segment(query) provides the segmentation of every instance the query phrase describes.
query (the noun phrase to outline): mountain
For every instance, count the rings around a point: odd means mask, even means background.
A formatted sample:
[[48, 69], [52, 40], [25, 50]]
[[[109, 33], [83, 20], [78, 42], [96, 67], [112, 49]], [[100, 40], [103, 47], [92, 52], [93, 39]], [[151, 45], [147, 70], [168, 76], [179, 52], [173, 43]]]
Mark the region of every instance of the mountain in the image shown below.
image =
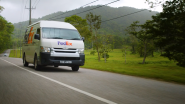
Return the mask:
[[[122, 7], [116, 8], [107, 6], [99, 7], [102, 5], [99, 5], [95, 6], [90, 6], [69, 11], [63, 12], [58, 12], [47, 15], [37, 19], [32, 19], [32, 23], [41, 20], [51, 20], [60, 21], [64, 21], [65, 17], [68, 17], [76, 14], [77, 15], [83, 18], [85, 18], [86, 14], [90, 12], [97, 15], [101, 15], [102, 25], [101, 23], [101, 28], [99, 32], [99, 33], [104, 34], [110, 34], [114, 35], [125, 36], [124, 33], [125, 35], [124, 29], [129, 26], [129, 25], [135, 21], [140, 21], [141, 24], [145, 22], [147, 20], [151, 20], [151, 16], [154, 15], [156, 15], [158, 12], [146, 10], [141, 12], [140, 12], [137, 11], [141, 11], [141, 9], [138, 9], [130, 7]], [[22, 37], [27, 26], [29, 21], [25, 21], [23, 22], [16, 23], [15, 22], [14, 27], [15, 25], [14, 36], [11, 37], [15, 38]], [[123, 17], [115, 19], [112, 18], [121, 17], [119, 16], [123, 16]], [[97, 8], [98, 9], [93, 9], [93, 8]], [[20, 35], [20, 31], [22, 31], [21, 33]], [[136, 12], [138, 12], [138, 13], [134, 13]], [[112, 20], [109, 19], [113, 19], [114, 20]], [[22, 24], [22, 27], [21, 25], [19, 24]], [[21, 28], [19, 27], [21, 26]]]

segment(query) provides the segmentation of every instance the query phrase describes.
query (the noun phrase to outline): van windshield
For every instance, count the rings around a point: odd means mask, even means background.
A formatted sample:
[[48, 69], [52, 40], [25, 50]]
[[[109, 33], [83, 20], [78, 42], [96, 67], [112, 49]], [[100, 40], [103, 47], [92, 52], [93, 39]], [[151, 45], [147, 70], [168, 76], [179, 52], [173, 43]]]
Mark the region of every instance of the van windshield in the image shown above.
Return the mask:
[[53, 39], [61, 39], [76, 40], [81, 40], [80, 34], [79, 34], [77, 30], [66, 29], [56, 28], [42, 28], [42, 38]]

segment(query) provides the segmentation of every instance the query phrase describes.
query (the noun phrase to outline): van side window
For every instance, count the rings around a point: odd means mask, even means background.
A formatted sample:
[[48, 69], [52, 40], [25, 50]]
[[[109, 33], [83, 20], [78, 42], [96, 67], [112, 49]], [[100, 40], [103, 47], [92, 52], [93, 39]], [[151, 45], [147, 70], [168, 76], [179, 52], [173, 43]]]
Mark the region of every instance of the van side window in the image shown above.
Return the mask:
[[[38, 33], [40, 38], [40, 28], [37, 28], [36, 33], [37, 35]], [[34, 37], [35, 39], [35, 36]], [[40, 40], [40, 39], [39, 38], [39, 40]]]
[[36, 35], [37, 34], [41, 35], [40, 34], [40, 27], [39, 29], [38, 27]]
[[27, 44], [28, 40], [28, 35], [30, 34], [26, 34], [28, 29], [25, 31], [24, 40], [24, 44]]

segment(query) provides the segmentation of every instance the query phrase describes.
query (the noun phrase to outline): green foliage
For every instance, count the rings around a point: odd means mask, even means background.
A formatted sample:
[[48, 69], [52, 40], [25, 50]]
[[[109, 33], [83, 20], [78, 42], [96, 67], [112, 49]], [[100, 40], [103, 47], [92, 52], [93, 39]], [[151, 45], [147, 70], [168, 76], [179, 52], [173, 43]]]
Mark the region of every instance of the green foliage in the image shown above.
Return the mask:
[[106, 61], [109, 57], [109, 54], [107, 53], [103, 54], [101, 54], [102, 59], [103, 58], [106, 58]]
[[96, 36], [92, 36], [93, 45], [93, 49], [96, 50], [97, 54], [98, 52], [98, 61], [100, 61], [100, 55], [101, 57], [100, 52], [100, 50], [102, 46], [101, 37], [99, 34], [96, 34]]
[[0, 44], [1, 42], [0, 46], [0, 50], [4, 50], [5, 49], [10, 48], [11, 44], [11, 35], [14, 29], [14, 27], [11, 23], [7, 21], [1, 16], [0, 17]]
[[91, 33], [88, 29], [88, 25], [86, 21], [86, 19], [82, 19], [82, 18], [76, 15], [74, 15], [70, 17], [66, 17], [64, 21], [74, 25], [77, 29], [82, 37], [85, 37], [85, 39], [89, 39], [91, 37]]
[[[144, 45], [142, 44], [145, 44], [141, 41], [140, 41], [137, 46], [136, 50], [137, 54], [138, 52], [141, 58], [142, 57], [144, 56]], [[149, 42], [148, 41], [147, 46], [146, 55], [148, 56], [152, 55], [152, 53], [155, 49], [155, 47], [152, 42], [153, 41]]]
[[[145, 22], [147, 23], [140, 25], [138, 25], [139, 21], [132, 22], [134, 23], [132, 24], [128, 27], [127, 28], [126, 30], [128, 34], [134, 35], [136, 38], [140, 40], [140, 44], [144, 45], [140, 47], [138, 47], [138, 48], [140, 55], [141, 56], [142, 56], [142, 52], [144, 57], [143, 60], [143, 64], [145, 64], [145, 60], [147, 56], [148, 51], [152, 48], [149, 47], [155, 47], [153, 46], [149, 46], [154, 44], [150, 44], [152, 40], [152, 34], [150, 32], [149, 28], [153, 26], [152, 22], [148, 20], [148, 21]], [[141, 51], [145, 50], [144, 51], [144, 52]]]
[[3, 11], [4, 7], [0, 6], [0, 13]]
[[132, 46], [131, 50], [131, 54], [135, 54], [136, 52], [136, 48], [138, 44], [138, 40], [135, 36], [131, 35], [129, 35], [128, 39], [129, 37], [130, 41], [129, 45]]
[[123, 37], [122, 37], [115, 35], [113, 38], [115, 43], [114, 44], [114, 48], [117, 49], [123, 48], [121, 46], [124, 44]]
[[3, 31], [5, 27], [6, 20], [2, 17], [0, 15], [0, 31]]
[[[86, 14], [86, 17], [89, 22], [89, 25], [91, 34], [93, 34], [91, 40], [92, 38], [93, 48], [94, 49], [97, 51], [98, 55], [98, 61], [100, 61], [100, 51], [99, 53], [101, 46], [102, 48], [102, 43], [100, 41], [101, 36], [98, 34], [98, 30], [100, 29], [101, 23], [101, 16], [99, 15], [94, 15], [90, 12], [89, 14]], [[94, 29], [94, 34], [92, 30], [92, 29]]]
[[95, 55], [96, 51], [92, 50], [90, 53], [90, 55]]
[[112, 49], [111, 48], [111, 44], [103, 44], [100, 51], [100, 57], [101, 55], [103, 59], [104, 57], [105, 63], [106, 61], [109, 57], [109, 54], [108, 54]]
[[183, 0], [172, 0], [170, 1], [166, 1], [163, 5], [163, 12], [162, 12], [157, 15], [152, 17], [153, 19], [153, 25], [154, 26], [150, 27], [150, 31], [153, 35], [154, 38], [155, 36], [155, 45], [161, 48], [163, 48], [164, 52], [162, 55], [162, 56], [167, 57], [171, 60], [177, 61], [178, 62], [177, 65], [185, 67], [185, 44], [184, 46], [185, 38], [185, 16], [185, 1]]
[[[103, 35], [101, 36], [102, 40], [101, 38], [102, 45], [101, 50], [103, 57], [105, 61], [106, 63], [106, 61], [109, 56], [108, 54], [110, 51], [112, 51], [112, 47], [111, 49], [112, 45], [111, 42], [112, 44], [111, 40], [114, 42], [112, 39], [113, 36], [111, 35]], [[107, 55], [108, 55], [108, 57], [106, 57]]]
[[121, 49], [122, 54], [123, 52], [122, 57], [125, 57], [127, 53], [126, 51], [128, 51], [127, 48], [128, 50], [128, 46], [124, 46], [124, 44]]
[[89, 29], [91, 33], [93, 32], [92, 27], [93, 29], [92, 25], [94, 24], [92, 24], [94, 20], [94, 18], [93, 20], [94, 16], [91, 12], [88, 14], [86, 14], [86, 18], [89, 24]]
[[128, 47], [129, 46], [122, 45], [122, 50], [121, 48], [122, 53], [122, 57], [125, 57], [125, 62], [126, 64], [126, 59], [127, 53], [128, 49], [127, 51]]

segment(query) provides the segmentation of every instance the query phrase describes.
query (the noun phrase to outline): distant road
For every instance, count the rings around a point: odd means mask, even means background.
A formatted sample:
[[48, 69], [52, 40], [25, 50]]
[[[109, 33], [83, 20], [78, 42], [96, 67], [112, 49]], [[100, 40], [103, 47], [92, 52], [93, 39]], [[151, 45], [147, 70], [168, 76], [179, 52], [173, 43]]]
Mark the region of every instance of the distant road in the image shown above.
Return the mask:
[[[0, 53], [0, 57], [8, 57], [10, 52], [10, 49], [9, 49], [5, 51], [1, 54]], [[7, 54], [7, 56], [4, 56], [4, 54]]]
[[1, 55], [0, 60], [0, 104], [109, 104], [170, 104], [185, 104], [185, 85], [181, 85], [170, 83], [136, 77], [106, 72], [88, 69], [80, 68], [78, 72], [73, 72], [70, 67], [60, 67], [56, 68], [52, 67], [45, 67], [39, 71], [35, 71], [32, 64], [29, 65], [29, 67], [23, 67], [22, 63], [22, 59], [18, 58], [13, 58], [5, 57]]

